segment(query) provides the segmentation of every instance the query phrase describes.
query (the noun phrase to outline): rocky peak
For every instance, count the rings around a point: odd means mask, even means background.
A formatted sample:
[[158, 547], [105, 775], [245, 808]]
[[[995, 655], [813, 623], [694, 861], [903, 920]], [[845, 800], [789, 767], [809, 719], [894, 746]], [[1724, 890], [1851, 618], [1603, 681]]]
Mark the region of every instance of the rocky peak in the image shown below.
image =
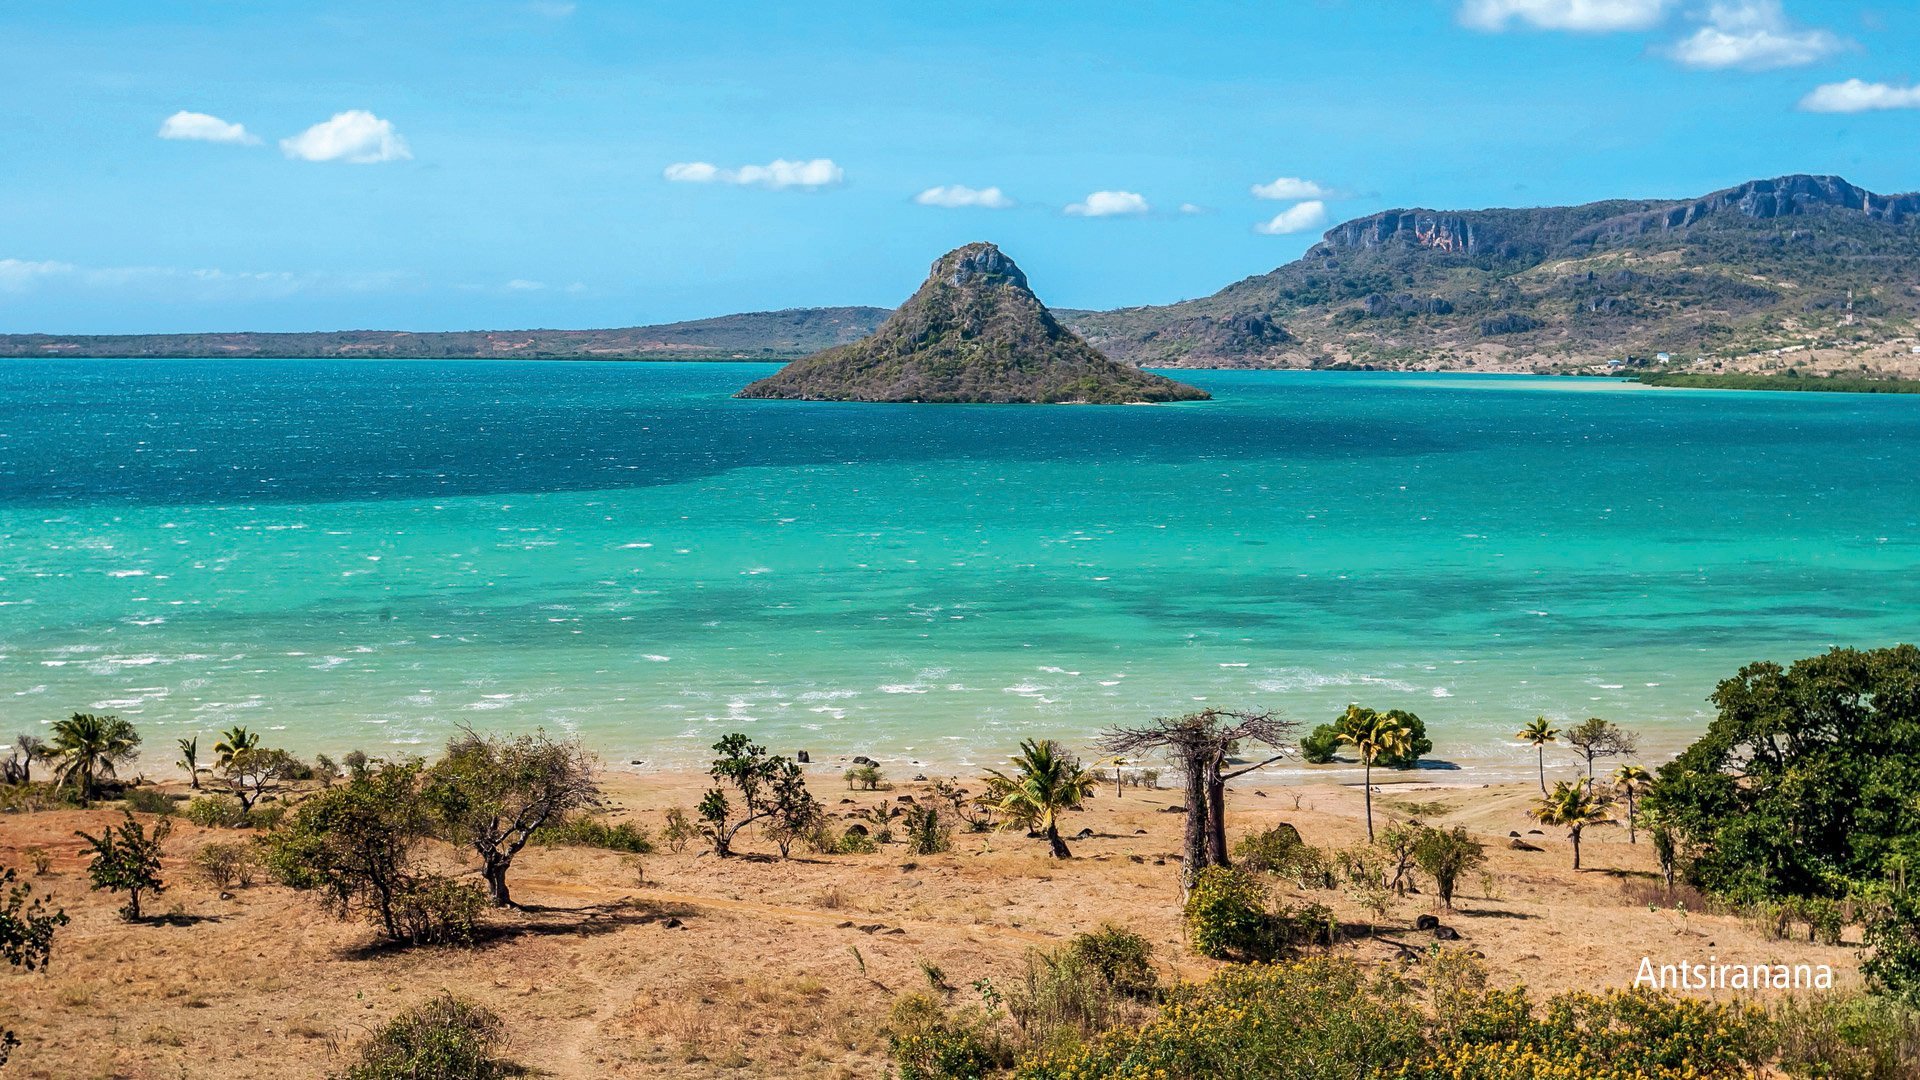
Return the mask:
[[1106, 357], [1055, 319], [1031, 290], [1020, 268], [992, 243], [972, 243], [936, 259], [922, 286], [869, 337], [798, 360], [774, 375], [743, 388], [739, 397], [878, 402], [1117, 403], [1205, 400], [1204, 392]]
[[930, 279], [940, 279], [955, 287], [962, 287], [971, 282], [986, 285], [1004, 281], [1023, 291], [1029, 291], [1026, 277], [1019, 267], [994, 244], [987, 242], [973, 242], [948, 253], [935, 262], [929, 275]]

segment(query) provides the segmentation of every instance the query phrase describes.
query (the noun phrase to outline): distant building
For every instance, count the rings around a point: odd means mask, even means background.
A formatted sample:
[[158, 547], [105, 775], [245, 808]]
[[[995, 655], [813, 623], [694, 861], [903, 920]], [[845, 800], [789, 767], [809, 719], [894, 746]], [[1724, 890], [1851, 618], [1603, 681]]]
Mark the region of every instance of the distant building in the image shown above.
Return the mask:
[[1665, 363], [1671, 360], [1670, 354], [1665, 352], [1658, 352], [1655, 358], [1658, 362]]

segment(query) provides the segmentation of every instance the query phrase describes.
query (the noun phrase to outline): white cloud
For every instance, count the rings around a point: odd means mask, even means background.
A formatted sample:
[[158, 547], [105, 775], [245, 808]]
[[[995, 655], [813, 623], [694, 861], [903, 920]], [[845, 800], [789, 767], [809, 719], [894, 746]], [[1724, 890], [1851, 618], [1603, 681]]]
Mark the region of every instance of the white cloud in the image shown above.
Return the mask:
[[1208, 212], [1205, 207], [1190, 202], [1180, 204], [1178, 209], [1181, 214], [1190, 215], [1204, 214]]
[[324, 122], [313, 125], [300, 134], [280, 141], [283, 152], [290, 158], [316, 162], [342, 161], [358, 165], [410, 159], [412, 155], [406, 141], [395, 130], [391, 122], [364, 110], [355, 109], [341, 112]]
[[1331, 196], [1332, 192], [1316, 182], [1300, 178], [1283, 176], [1269, 183], [1255, 185], [1250, 189], [1255, 198], [1286, 201], [1312, 199], [1323, 199]]
[[1869, 111], [1920, 108], [1920, 86], [1902, 86], [1886, 83], [1869, 83], [1856, 77], [1842, 82], [1822, 85], [1807, 94], [1798, 105], [1803, 111], [1829, 113], [1857, 113]]
[[12, 258], [0, 259], [0, 291], [20, 292], [49, 277], [70, 274], [76, 269], [71, 264], [49, 261], [31, 261]]
[[1848, 42], [1827, 30], [1796, 25], [1786, 17], [1780, 0], [1724, 0], [1710, 4], [1702, 27], [1670, 48], [1670, 56], [1684, 65], [1695, 68], [1765, 70], [1808, 65], [1846, 49]]
[[262, 140], [247, 131], [242, 124], [228, 122], [209, 114], [182, 110], [166, 118], [156, 134], [162, 139], [200, 141], [246, 145], [258, 145]]
[[1515, 21], [1540, 29], [1598, 32], [1646, 29], [1660, 23], [1671, 0], [1464, 0], [1458, 17], [1465, 26], [1488, 31], [1502, 31]]
[[914, 201], [921, 205], [952, 208], [971, 207], [1002, 209], [1013, 206], [1014, 202], [997, 187], [977, 189], [963, 185], [933, 186], [916, 195]]
[[41, 287], [101, 290], [201, 300], [276, 298], [311, 292], [356, 294], [418, 285], [417, 279], [403, 272], [331, 272], [231, 271], [221, 269], [157, 266], [86, 267], [51, 261], [38, 262], [9, 258], [0, 260], [0, 292], [23, 292]]
[[546, 289], [547, 285], [541, 281], [525, 279], [512, 279], [506, 283], [505, 288], [510, 291], [522, 292], [527, 291], [541, 291]]
[[1267, 235], [1286, 235], [1311, 230], [1323, 224], [1327, 217], [1324, 201], [1308, 200], [1297, 204], [1282, 211], [1270, 220], [1255, 225], [1255, 231]]
[[742, 186], [757, 186], [772, 189], [801, 188], [816, 188], [839, 184], [844, 178], [844, 170], [830, 159], [818, 158], [805, 161], [778, 159], [766, 165], [748, 165], [737, 168], [722, 168], [706, 162], [687, 162], [670, 164], [663, 172], [664, 179], [673, 182], [698, 183], [721, 183]]
[[1125, 191], [1103, 191], [1091, 192], [1084, 200], [1067, 206], [1064, 211], [1070, 215], [1090, 217], [1133, 215], [1146, 214], [1151, 208], [1145, 198], [1137, 193]]

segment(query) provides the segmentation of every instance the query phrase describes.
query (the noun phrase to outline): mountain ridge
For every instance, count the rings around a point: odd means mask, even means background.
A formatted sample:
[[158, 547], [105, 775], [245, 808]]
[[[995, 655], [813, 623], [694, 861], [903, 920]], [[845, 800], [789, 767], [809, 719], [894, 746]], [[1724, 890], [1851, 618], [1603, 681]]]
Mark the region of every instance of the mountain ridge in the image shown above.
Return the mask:
[[1920, 194], [1880, 195], [1834, 176], [1794, 175], [1750, 181], [1691, 199], [1604, 200], [1576, 206], [1445, 211], [1398, 207], [1339, 223], [1297, 260], [1199, 298], [1167, 305], [1064, 314], [1091, 342], [1124, 360], [1156, 366], [1521, 366], [1564, 370], [1661, 354], [1729, 358], [1777, 350], [1871, 345], [1910, 336], [1920, 312], [1920, 295], [1904, 285], [1920, 273]]

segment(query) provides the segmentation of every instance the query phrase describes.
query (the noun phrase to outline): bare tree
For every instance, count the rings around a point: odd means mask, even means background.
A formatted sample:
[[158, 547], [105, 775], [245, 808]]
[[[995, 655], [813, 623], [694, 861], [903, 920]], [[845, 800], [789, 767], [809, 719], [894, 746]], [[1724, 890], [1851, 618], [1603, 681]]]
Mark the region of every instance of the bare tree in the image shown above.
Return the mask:
[[1604, 719], [1595, 717], [1569, 728], [1562, 734], [1568, 744], [1583, 757], [1587, 774], [1587, 788], [1591, 790], [1595, 780], [1595, 759], [1622, 756], [1631, 757], [1637, 753], [1638, 735]]
[[1286, 757], [1284, 752], [1228, 772], [1229, 758], [1236, 744], [1248, 743], [1277, 748], [1294, 742], [1296, 725], [1269, 712], [1209, 709], [1175, 718], [1158, 718], [1143, 726], [1111, 729], [1103, 737], [1100, 745], [1105, 753], [1134, 757], [1156, 752], [1167, 754], [1184, 776], [1187, 811], [1183, 840], [1183, 881], [1189, 885], [1204, 867], [1229, 865], [1225, 829], [1225, 788], [1232, 780]]
[[542, 826], [560, 821], [568, 812], [599, 805], [599, 790], [593, 758], [574, 740], [556, 741], [543, 732], [513, 737], [483, 736], [469, 729], [449, 742], [445, 756], [428, 771], [422, 794], [453, 840], [471, 845], [482, 860], [482, 874], [495, 907], [512, 906], [506, 877], [513, 860]]

